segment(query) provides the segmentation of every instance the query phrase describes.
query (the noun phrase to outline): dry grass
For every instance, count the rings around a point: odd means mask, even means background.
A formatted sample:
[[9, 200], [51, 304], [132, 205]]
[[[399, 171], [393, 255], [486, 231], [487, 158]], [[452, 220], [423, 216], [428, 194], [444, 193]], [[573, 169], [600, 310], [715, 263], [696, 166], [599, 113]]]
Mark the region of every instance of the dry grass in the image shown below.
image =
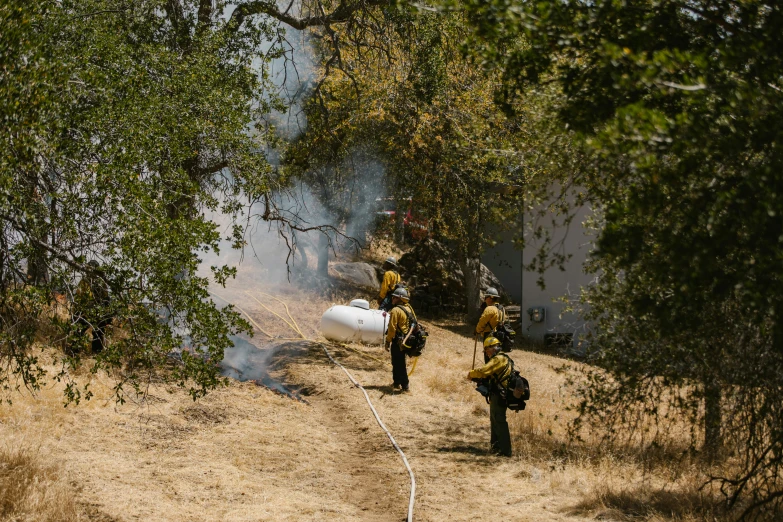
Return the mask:
[[40, 456], [27, 448], [6, 448], [0, 449], [0, 521], [68, 522], [80, 519], [80, 511], [75, 501], [73, 488], [61, 478], [59, 470], [49, 464], [45, 464]]
[[[110, 401], [112, 381], [99, 373], [91, 386], [97, 398], [76, 408], [62, 409], [60, 386], [50, 385], [36, 397], [18, 396], [11, 407], [0, 408], [0, 435], [10, 447], [38, 447], [41, 461], [56, 463], [81, 487], [76, 494], [80, 505], [89, 506], [91, 520], [285, 520], [398, 521], [406, 514], [409, 483], [404, 467], [370, 413], [363, 396], [327, 358], [319, 344], [297, 340], [295, 331], [261, 304], [287, 318], [284, 306], [262, 292], [283, 298], [306, 338], [317, 339], [320, 317], [331, 301], [294, 287], [261, 285], [251, 272], [246, 272], [220, 295], [242, 307], [258, 325], [254, 342], [263, 349], [275, 347], [269, 373], [307, 396], [310, 406], [291, 401], [248, 383], [235, 383], [194, 404], [180, 391], [153, 384], [146, 402], [119, 406]], [[693, 520], [710, 513], [708, 502], [696, 494], [704, 471], [665, 452], [652, 458], [628, 449], [618, 453], [599, 445], [597, 434], [586, 434], [584, 443], [575, 444], [567, 438], [568, 406], [573, 401], [560, 368], [564, 360], [517, 349], [511, 354], [522, 373], [530, 379], [533, 395], [525, 412], [508, 412], [515, 456], [507, 460], [489, 455], [488, 406], [465, 378], [474, 352], [470, 328], [453, 320], [427, 323], [430, 334], [427, 350], [411, 376], [411, 394], [393, 392], [387, 353], [377, 346], [329, 346], [329, 350], [365, 387], [379, 413], [407, 455], [417, 479], [416, 521], [493, 519], [535, 522], [596, 519], [633, 520]], [[341, 302], [368, 295], [344, 288], [333, 294]]]
[[709, 520], [715, 522], [722, 520], [731, 520], [716, 510], [716, 499], [703, 491], [700, 483], [692, 479], [672, 487], [657, 489], [640, 486], [624, 488], [615, 486], [599, 485], [581, 502], [573, 508], [572, 513], [589, 516], [600, 519], [610, 519], [624, 521], [646, 520], [650, 522], [668, 520], [686, 521]]

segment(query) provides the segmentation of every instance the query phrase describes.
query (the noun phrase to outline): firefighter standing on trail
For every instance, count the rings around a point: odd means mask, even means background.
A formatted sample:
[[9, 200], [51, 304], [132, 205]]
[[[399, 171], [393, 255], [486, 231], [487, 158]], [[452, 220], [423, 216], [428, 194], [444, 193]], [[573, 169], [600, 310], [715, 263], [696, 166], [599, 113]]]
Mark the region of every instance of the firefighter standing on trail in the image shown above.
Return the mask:
[[499, 304], [500, 296], [497, 289], [491, 287], [486, 289], [484, 301], [486, 306], [479, 320], [475, 330], [476, 334], [482, 334], [485, 339], [497, 328], [499, 324], [503, 324], [505, 320], [505, 312]]
[[502, 394], [502, 390], [506, 388], [512, 373], [512, 363], [509, 356], [500, 352], [501, 343], [497, 338], [489, 337], [484, 340], [484, 353], [488, 361], [484, 366], [470, 371], [467, 376], [468, 380], [479, 379], [486, 379], [489, 389], [490, 420], [491, 426], [491, 452], [502, 456], [511, 457], [512, 453], [509, 429], [506, 417], [507, 405], [506, 400]]
[[392, 292], [394, 291], [395, 287], [401, 280], [400, 274], [396, 271], [397, 267], [397, 263], [395, 257], [389, 257], [385, 260], [382, 268], [385, 270], [378, 297], [379, 305], [379, 310], [389, 311], [392, 307]]
[[82, 336], [88, 329], [92, 329], [91, 353], [96, 354], [101, 353], [104, 347], [105, 329], [111, 323], [112, 317], [108, 310], [110, 302], [109, 288], [103, 270], [97, 261], [91, 260], [88, 264], [91, 270], [84, 275], [77, 288], [75, 295], [75, 302], [74, 319], [80, 325]]
[[406, 358], [403, 345], [403, 340], [408, 333], [411, 326], [406, 311], [416, 320], [414, 311], [408, 303], [409, 297], [407, 291], [403, 288], [397, 288], [391, 294], [391, 302], [392, 306], [385, 341], [391, 356], [393, 379], [393, 388], [400, 388], [404, 392], [409, 391], [409, 381], [406, 366]]

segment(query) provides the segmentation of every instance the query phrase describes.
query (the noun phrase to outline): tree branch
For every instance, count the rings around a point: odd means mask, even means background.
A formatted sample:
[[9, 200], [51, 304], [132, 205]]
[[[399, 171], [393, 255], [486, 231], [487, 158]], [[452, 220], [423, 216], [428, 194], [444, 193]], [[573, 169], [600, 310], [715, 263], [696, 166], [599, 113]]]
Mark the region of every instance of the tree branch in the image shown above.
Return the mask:
[[0, 218], [6, 221], [18, 231], [26, 236], [30, 242], [47, 251], [57, 259], [65, 263], [75, 269], [83, 273], [95, 273], [92, 268], [84, 264], [74, 261], [71, 256], [53, 247], [47, 243], [38, 239], [28, 231], [26, 227], [11, 216], [0, 213]]
[[185, 16], [183, 6], [180, 0], [167, 0], [164, 7], [167, 16], [171, 24], [178, 43], [184, 50], [187, 46], [189, 39], [189, 30]]
[[238, 30], [247, 17], [261, 14], [265, 14], [293, 28], [301, 30], [310, 27], [321, 27], [326, 25], [343, 23], [349, 20], [354, 13], [364, 8], [391, 4], [388, 0], [362, 0], [348, 5], [344, 0], [330, 13], [322, 12], [314, 16], [297, 17], [288, 14], [288, 9], [281, 11], [274, 0], [255, 0], [240, 5], [234, 10], [227, 25], [234, 30]]
[[201, 179], [208, 175], [214, 174], [221, 171], [229, 166], [229, 162], [227, 160], [223, 160], [213, 164], [208, 165], [204, 167], [197, 167], [194, 169], [197, 176]]
[[212, 19], [213, 5], [213, 0], [200, 0], [198, 12], [198, 19], [197, 34], [201, 34], [208, 29], [211, 24]]

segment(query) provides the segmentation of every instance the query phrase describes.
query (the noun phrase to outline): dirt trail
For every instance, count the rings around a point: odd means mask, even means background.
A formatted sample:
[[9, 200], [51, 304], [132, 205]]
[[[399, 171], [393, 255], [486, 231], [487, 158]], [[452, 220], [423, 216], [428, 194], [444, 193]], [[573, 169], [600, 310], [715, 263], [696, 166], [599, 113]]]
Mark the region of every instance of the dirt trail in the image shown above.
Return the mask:
[[[402, 394], [391, 390], [391, 370], [387, 354], [379, 347], [354, 345], [344, 348], [327, 342], [330, 352], [367, 390], [379, 414], [408, 457], [417, 479], [417, 494], [414, 516], [417, 521], [474, 520], [478, 516], [517, 521], [564, 521], [585, 519], [569, 514], [589, 485], [589, 477], [575, 470], [559, 469], [515, 458], [509, 460], [488, 455], [489, 430], [488, 407], [463, 377], [470, 365], [472, 343], [459, 327], [457, 332], [431, 324], [429, 348], [411, 378], [412, 393]], [[285, 382], [295, 384], [305, 393], [325, 426], [348, 443], [341, 455], [346, 460], [341, 468], [355, 487], [342, 493], [341, 499], [363, 511], [363, 520], [405, 520], [410, 481], [404, 466], [382, 430], [378, 427], [360, 390], [355, 388], [341, 370], [330, 362], [318, 344], [293, 340], [273, 358], [272, 369]], [[298, 314], [294, 308], [293, 315], [307, 336], [317, 337], [317, 314]], [[552, 374], [550, 358], [515, 352], [513, 356], [521, 368], [543, 363]], [[242, 304], [257, 321], [271, 321], [264, 311], [238, 294], [233, 301]], [[509, 413], [509, 424], [529, 422], [536, 411], [534, 399], [528, 412]], [[559, 390], [555, 388], [537, 390], [539, 400], [555, 400]], [[278, 335], [294, 335], [281, 321], [273, 321], [284, 330]]]
[[[385, 355], [377, 348], [353, 346], [351, 351], [329, 344], [330, 351], [367, 390], [382, 419], [406, 454], [417, 478], [417, 494], [414, 518], [421, 521], [474, 520], [479, 515], [490, 513], [495, 520], [529, 521], [544, 520], [583, 520], [566, 514], [575, 498], [569, 495], [555, 500], [548, 495], [550, 482], [542, 479], [550, 473], [520, 463], [517, 459], [508, 460], [488, 455], [488, 410], [471, 402], [469, 414], [464, 402], [444, 402], [413, 374], [411, 378], [413, 391], [409, 394], [401, 394], [390, 389], [390, 366], [372, 360]], [[284, 365], [286, 379], [308, 389], [317, 389], [320, 393], [310, 401], [324, 416], [324, 422], [352, 437], [351, 431], [364, 433], [363, 444], [353, 449], [354, 454], [378, 463], [363, 474], [358, 485], [368, 493], [357, 492], [349, 500], [363, 506], [376, 495], [392, 493], [379, 507], [397, 515], [377, 520], [404, 520], [409, 490], [408, 478], [404, 467], [388, 440], [375, 422], [361, 392], [353, 387], [342, 372], [313, 362], [327, 360], [317, 346], [312, 345], [306, 359], [295, 357], [281, 359], [277, 364]], [[374, 485], [393, 478], [395, 487]], [[423, 359], [422, 369], [429, 365]], [[349, 462], [357, 461], [354, 455]], [[357, 351], [367, 354], [364, 358]]]
[[319, 345], [308, 342], [288, 343], [289, 349], [281, 349], [273, 356], [270, 374], [289, 384], [294, 384], [300, 393], [306, 394], [312, 408], [311, 419], [325, 428], [340, 445], [336, 461], [338, 473], [346, 477], [347, 484], [340, 491], [341, 500], [355, 507], [361, 512], [362, 521], [397, 521], [406, 518], [409, 490], [407, 472], [384, 432], [378, 427], [359, 389], [355, 388], [340, 369], [331, 363]]

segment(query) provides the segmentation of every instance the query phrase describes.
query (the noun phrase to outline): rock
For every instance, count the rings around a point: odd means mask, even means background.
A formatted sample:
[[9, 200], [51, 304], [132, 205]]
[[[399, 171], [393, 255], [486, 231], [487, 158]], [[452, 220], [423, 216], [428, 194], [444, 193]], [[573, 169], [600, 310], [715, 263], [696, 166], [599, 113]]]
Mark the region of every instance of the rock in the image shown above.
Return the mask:
[[[452, 252], [444, 245], [432, 239], [427, 239], [417, 243], [415, 247], [400, 258], [399, 264], [403, 270], [403, 278], [409, 285], [412, 292], [411, 303], [415, 310], [432, 312], [441, 311], [463, 311], [465, 299], [464, 278], [462, 268]], [[481, 285], [483, 290], [491, 286], [498, 289], [502, 302], [508, 302], [508, 297], [500, 282], [490, 269], [481, 264]]]
[[370, 289], [376, 292], [380, 287], [380, 281], [377, 275], [375, 267], [367, 263], [359, 262], [351, 263], [342, 262], [338, 263], [331, 263], [329, 267], [334, 272], [334, 276], [353, 285]]

